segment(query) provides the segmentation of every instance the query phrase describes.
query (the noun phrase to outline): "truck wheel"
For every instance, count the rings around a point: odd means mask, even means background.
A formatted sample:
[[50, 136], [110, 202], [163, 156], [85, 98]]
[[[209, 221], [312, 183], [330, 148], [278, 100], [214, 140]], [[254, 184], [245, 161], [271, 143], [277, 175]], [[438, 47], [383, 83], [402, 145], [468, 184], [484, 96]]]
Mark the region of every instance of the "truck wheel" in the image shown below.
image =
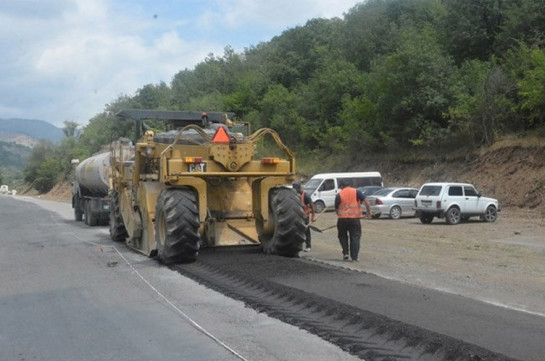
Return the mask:
[[82, 211], [78, 209], [74, 209], [74, 213], [75, 221], [82, 221], [83, 219], [83, 212], [80, 212]]
[[183, 262], [194, 261], [197, 257], [200, 245], [200, 237], [198, 231], [200, 226], [196, 194], [192, 191], [188, 189], [165, 189], [160, 194], [157, 200], [155, 218], [155, 238], [158, 258], [163, 263], [167, 264], [177, 262]]
[[74, 194], [72, 200], [72, 205], [74, 209], [74, 215], [75, 221], [79, 221], [77, 222], [83, 221], [83, 212], [81, 208], [81, 200], [79, 196], [79, 195], [74, 192]]
[[80, 208], [79, 202], [75, 201], [73, 201], [74, 211], [74, 215], [75, 221], [81, 222], [83, 219], [83, 213]]
[[271, 234], [260, 234], [259, 238], [264, 252], [270, 254], [275, 254], [288, 257], [297, 257], [306, 238], [305, 233], [306, 229], [305, 218], [301, 202], [297, 194], [290, 189], [285, 188], [281, 188], [271, 191], [269, 206], [270, 216], [274, 224], [274, 232]]
[[447, 212], [445, 216], [446, 223], [450, 225], [454, 225], [460, 223], [462, 217], [461, 214], [460, 210], [456, 207], [451, 207]]
[[98, 217], [95, 212], [92, 211], [92, 206], [90, 201], [85, 202], [85, 218], [86, 222], [85, 222], [87, 225], [92, 227], [97, 225], [98, 223]]
[[90, 225], [89, 220], [90, 219], [89, 212], [90, 214], [88, 202], [83, 202], [82, 205], [84, 216], [83, 215], [83, 220], [84, 224], [88, 226]]
[[111, 239], [115, 242], [123, 242], [128, 235], [121, 216], [120, 209], [119, 195], [117, 191], [112, 191], [110, 194], [110, 200], [109, 217], [110, 215], [109, 230]]

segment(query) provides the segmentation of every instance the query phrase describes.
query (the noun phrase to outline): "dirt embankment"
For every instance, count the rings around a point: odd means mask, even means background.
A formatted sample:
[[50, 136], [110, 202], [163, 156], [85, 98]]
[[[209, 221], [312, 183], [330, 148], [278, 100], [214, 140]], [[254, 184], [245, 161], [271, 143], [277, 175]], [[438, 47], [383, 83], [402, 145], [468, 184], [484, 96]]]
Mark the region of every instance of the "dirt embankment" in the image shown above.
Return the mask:
[[53, 187], [48, 193], [42, 194], [33, 189], [31, 189], [21, 194], [24, 194], [22, 195], [37, 197], [45, 199], [63, 202], [71, 203], [72, 197], [72, 185], [66, 182], [62, 182]]
[[469, 153], [464, 159], [458, 158], [453, 160], [445, 159], [434, 161], [419, 161], [402, 163], [394, 161], [386, 161], [380, 162], [380, 167], [375, 164], [371, 167], [381, 171], [387, 186], [403, 185], [419, 187], [424, 183], [434, 181], [452, 181], [473, 183], [483, 195], [499, 199], [500, 207], [512, 207], [523, 208], [545, 213], [545, 145], [532, 147], [512, 146], [488, 150], [475, 155]]

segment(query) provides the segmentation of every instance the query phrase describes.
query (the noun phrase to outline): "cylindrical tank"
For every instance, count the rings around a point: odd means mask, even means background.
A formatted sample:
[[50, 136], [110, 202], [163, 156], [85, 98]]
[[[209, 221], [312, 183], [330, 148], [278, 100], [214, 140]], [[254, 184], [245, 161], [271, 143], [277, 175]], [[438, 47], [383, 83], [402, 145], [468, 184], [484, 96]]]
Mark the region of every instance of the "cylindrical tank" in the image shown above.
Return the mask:
[[110, 169], [110, 152], [106, 152], [102, 153], [99, 153], [84, 160], [78, 164], [75, 170], [75, 179], [79, 185], [82, 193], [82, 195], [91, 195], [85, 193], [90, 192], [94, 196], [105, 196], [108, 194], [109, 186], [109, 181], [108, 181]]

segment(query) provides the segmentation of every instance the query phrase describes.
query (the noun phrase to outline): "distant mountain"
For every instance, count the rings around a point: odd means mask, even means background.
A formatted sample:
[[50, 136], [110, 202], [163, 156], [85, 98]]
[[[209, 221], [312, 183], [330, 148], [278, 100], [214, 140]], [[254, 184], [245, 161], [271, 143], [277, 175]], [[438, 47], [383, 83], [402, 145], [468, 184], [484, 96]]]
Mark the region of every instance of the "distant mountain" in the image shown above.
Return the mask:
[[[25, 137], [16, 138], [20, 135], [26, 136], [39, 141], [41, 139], [50, 141], [54, 143], [59, 143], [64, 136], [63, 130], [45, 121], [29, 119], [0, 119], [0, 140], [17, 142], [17, 139], [24, 139]], [[31, 147], [34, 145], [27, 145]], [[16, 142], [22, 144], [24, 143]]]

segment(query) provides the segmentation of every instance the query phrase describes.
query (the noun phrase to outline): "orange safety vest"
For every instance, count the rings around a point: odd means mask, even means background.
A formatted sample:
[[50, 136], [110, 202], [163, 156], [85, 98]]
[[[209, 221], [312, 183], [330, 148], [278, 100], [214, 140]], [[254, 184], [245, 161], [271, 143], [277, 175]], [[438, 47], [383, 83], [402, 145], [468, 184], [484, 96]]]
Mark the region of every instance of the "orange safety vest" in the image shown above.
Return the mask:
[[301, 202], [303, 205], [304, 212], [307, 217], [311, 214], [312, 206], [312, 204], [305, 204], [305, 193], [304, 191], [300, 193], [300, 198]]
[[338, 218], [362, 218], [361, 201], [357, 197], [357, 192], [355, 188], [349, 187], [345, 187], [339, 192], [340, 198], [340, 203], [337, 212]]

